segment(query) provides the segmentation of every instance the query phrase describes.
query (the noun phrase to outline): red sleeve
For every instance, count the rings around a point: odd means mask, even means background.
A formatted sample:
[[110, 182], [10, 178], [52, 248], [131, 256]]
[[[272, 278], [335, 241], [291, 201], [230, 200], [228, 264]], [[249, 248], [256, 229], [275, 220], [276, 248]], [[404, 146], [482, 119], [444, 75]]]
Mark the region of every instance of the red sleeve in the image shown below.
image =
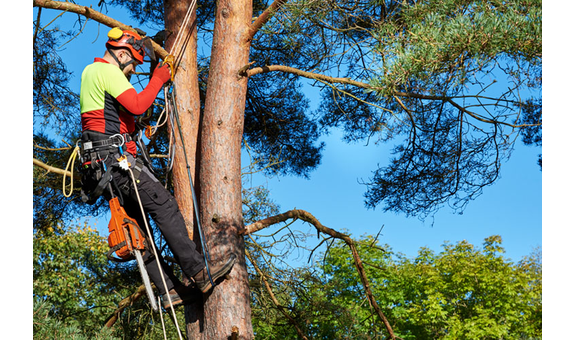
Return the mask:
[[131, 88], [125, 91], [116, 98], [121, 105], [127, 110], [134, 115], [140, 115], [144, 113], [153, 103], [157, 95], [163, 84], [163, 82], [157, 77], [152, 77], [149, 82], [145, 89], [139, 93], [133, 88]]

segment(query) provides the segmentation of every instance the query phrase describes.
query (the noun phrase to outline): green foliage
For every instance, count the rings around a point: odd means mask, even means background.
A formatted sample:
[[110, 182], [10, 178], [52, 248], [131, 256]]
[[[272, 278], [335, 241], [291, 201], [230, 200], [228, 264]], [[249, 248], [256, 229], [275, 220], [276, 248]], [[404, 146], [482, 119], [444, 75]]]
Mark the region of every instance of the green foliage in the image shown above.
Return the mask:
[[45, 230], [38, 230], [34, 232], [33, 247], [34, 251], [33, 280], [33, 290], [35, 298], [39, 301], [45, 301], [52, 305], [52, 309], [57, 317], [68, 325], [86, 330], [101, 326], [106, 317], [115, 309], [118, 297], [114, 292], [115, 287], [111, 287], [104, 279], [111, 272], [105, 256], [108, 249], [107, 242], [91, 227], [85, 225], [70, 229], [59, 226], [50, 227]]
[[[126, 339], [146, 339], [163, 338], [163, 331], [158, 313], [153, 313], [145, 296], [132, 302], [122, 313], [114, 326], [113, 330], [103, 329], [104, 324], [116, 310], [120, 301], [133, 294], [141, 283], [141, 276], [133, 262], [123, 263], [110, 262], [105, 255], [109, 249], [106, 239], [102, 237], [90, 226], [65, 227], [60, 225], [55, 225], [41, 230], [35, 230], [33, 244], [33, 292], [35, 304], [34, 325], [35, 339], [94, 339], [110, 339], [112, 335]], [[172, 337], [177, 337], [175, 326], [167, 325], [167, 333]], [[178, 309], [179, 324], [184, 324], [183, 309]]]
[[[355, 242], [372, 290], [378, 304], [383, 310], [396, 336], [405, 339], [538, 339], [542, 336], [542, 315], [541, 252], [537, 250], [516, 264], [505, 258], [500, 235], [486, 238], [481, 249], [465, 241], [444, 244], [441, 252], [437, 254], [428, 248], [422, 247], [415, 258], [408, 258], [400, 253], [394, 253], [388, 245], [380, 245], [374, 237], [367, 236]], [[282, 269], [272, 265], [273, 260], [260, 256], [251, 262], [259, 270], [251, 275], [250, 284], [253, 300], [252, 313], [254, 332], [259, 339], [290, 339], [298, 339], [297, 328], [310, 339], [385, 339], [389, 336], [382, 322], [375, 314], [367, 299], [348, 247], [342, 241], [333, 241], [321, 261], [315, 266], [292, 269]], [[272, 300], [266, 284], [270, 286], [274, 295]]]
[[66, 324], [53, 315], [52, 311], [53, 307], [46, 301], [42, 302], [38, 299], [34, 299], [33, 322], [33, 327], [34, 339], [42, 340], [55, 339], [61, 339], [82, 340], [86, 339], [113, 340], [120, 339], [122, 338], [113, 336], [111, 329], [105, 328], [94, 334], [90, 332], [84, 332], [81, 328], [76, 325]]
[[379, 27], [376, 34], [380, 44], [377, 49], [382, 55], [383, 69], [378, 78], [384, 88], [395, 88], [410, 83], [415, 79], [422, 82], [421, 85], [435, 87], [432, 83], [453, 78], [456, 84], [466, 84], [471, 80], [475, 72], [481, 71], [498, 57], [503, 56], [516, 60], [540, 65], [542, 40], [541, 15], [541, 0], [523, 1], [473, 1], [429, 0], [406, 5], [401, 3], [393, 20], [388, 20]]
[[[516, 264], [504, 258], [499, 235], [486, 238], [482, 251], [465, 241], [443, 244], [443, 251], [437, 254], [426, 248], [421, 248], [416, 259], [407, 259], [399, 253], [396, 259], [389, 250], [375, 245], [373, 239], [367, 238], [359, 242], [359, 249], [378, 304], [386, 309], [386, 314], [396, 334], [404, 339], [502, 339], [541, 338], [541, 263], [535, 256]], [[374, 319], [369, 308], [365, 304], [365, 297], [357, 276], [352, 267], [349, 252], [342, 244], [332, 248], [328, 254], [323, 268], [327, 277], [327, 285], [333, 285], [330, 301], [337, 301], [359, 320], [366, 320], [363, 330], [356, 321], [348, 325], [356, 327], [359, 336], [371, 335], [372, 329], [381, 328], [380, 321]]]
[[[422, 247], [417, 256], [411, 259], [396, 253], [387, 245], [380, 245], [375, 238], [368, 236], [356, 242], [371, 288], [379, 305], [384, 311], [396, 334], [404, 339], [501, 339], [540, 338], [542, 329], [541, 278], [541, 254], [537, 251], [517, 264], [503, 258], [504, 250], [499, 236], [488, 237], [480, 250], [464, 240], [456, 244], [446, 243], [439, 254]], [[139, 273], [131, 266], [122, 266], [108, 262], [105, 256], [107, 242], [87, 225], [70, 228], [57, 225], [34, 232], [34, 338], [109, 339], [119, 338], [142, 339], [163, 338], [159, 316], [151, 311], [145, 298], [136, 301], [123, 312], [113, 331], [101, 328], [121, 299], [131, 294], [140, 283]], [[363, 339], [386, 338], [387, 332], [367, 301], [348, 247], [341, 242], [331, 240], [322, 261], [316, 265], [294, 269], [277, 267], [274, 263], [285, 263], [288, 253], [275, 261], [271, 256], [273, 248], [286, 248], [281, 242], [288, 240], [297, 246], [299, 237], [287, 229], [287, 237], [275, 232], [271, 238], [277, 240], [266, 245], [264, 236], [258, 239], [260, 244], [247, 242], [252, 265], [249, 269], [254, 331], [258, 339], [295, 339], [299, 338], [296, 328], [311, 339]], [[277, 213], [277, 208], [262, 187], [245, 194], [246, 218], [256, 220]], [[178, 309], [179, 325], [186, 324], [182, 309]], [[168, 336], [175, 337], [175, 327], [167, 326]], [[277, 303], [271, 300], [267, 285], [271, 288]]]

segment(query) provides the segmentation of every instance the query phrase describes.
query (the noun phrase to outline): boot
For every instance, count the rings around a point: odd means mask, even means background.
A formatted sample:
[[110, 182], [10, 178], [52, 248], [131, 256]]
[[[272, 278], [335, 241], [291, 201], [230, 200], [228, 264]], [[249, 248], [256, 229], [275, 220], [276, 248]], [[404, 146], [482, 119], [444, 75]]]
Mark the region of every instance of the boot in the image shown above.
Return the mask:
[[206, 293], [213, 287], [212, 283], [213, 281], [215, 285], [215, 281], [230, 272], [235, 263], [236, 255], [232, 253], [226, 263], [209, 264], [209, 268], [211, 277], [211, 281], [206, 268], [203, 268], [200, 272], [196, 274], [193, 278], [197, 287], [203, 292], [201, 293]]
[[[195, 301], [199, 301], [203, 298], [196, 292], [198, 291], [189, 287], [182, 285], [180, 285], [170, 290], [167, 294], [163, 294], [161, 298], [162, 302], [162, 307], [167, 310], [170, 306], [170, 300], [174, 307], [178, 306], [182, 304], [187, 304]], [[169, 294], [169, 299], [167, 298]]]

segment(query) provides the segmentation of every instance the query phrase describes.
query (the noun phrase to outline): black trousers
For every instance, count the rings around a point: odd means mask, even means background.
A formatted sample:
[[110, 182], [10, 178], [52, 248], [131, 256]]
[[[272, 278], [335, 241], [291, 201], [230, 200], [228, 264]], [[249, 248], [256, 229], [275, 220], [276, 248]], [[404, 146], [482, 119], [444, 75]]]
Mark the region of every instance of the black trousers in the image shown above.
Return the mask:
[[[195, 244], [189, 237], [184, 219], [174, 198], [144, 165], [137, 182], [137, 188], [144, 211], [156, 224], [185, 275], [191, 278], [205, 267], [204, 257], [197, 249]], [[112, 169], [112, 175], [116, 185], [122, 189], [123, 206], [129, 216], [135, 219], [146, 235], [147, 233], [141, 211], [136, 193], [133, 187], [132, 179], [129, 172], [114, 165]], [[176, 286], [181, 285], [181, 281], [176, 277], [170, 267], [166, 265], [162, 258], [156, 258], [151, 248], [142, 255], [150, 278], [157, 288], [161, 296], [166, 292], [159, 269], [161, 264], [168, 291]], [[111, 153], [105, 162], [109, 168], [120, 155]], [[132, 156], [126, 153], [133, 169], [135, 161]], [[110, 200], [108, 189], [104, 195]]]

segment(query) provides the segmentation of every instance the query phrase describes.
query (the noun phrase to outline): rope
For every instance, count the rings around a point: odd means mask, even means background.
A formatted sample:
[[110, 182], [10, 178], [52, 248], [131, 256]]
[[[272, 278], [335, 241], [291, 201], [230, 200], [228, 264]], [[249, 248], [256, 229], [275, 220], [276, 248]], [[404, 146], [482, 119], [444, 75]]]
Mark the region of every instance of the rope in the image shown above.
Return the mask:
[[[167, 339], [165, 326], [161, 310], [160, 312], [160, 317], [163, 331], [164, 339]], [[160, 301], [160, 297], [158, 297], [158, 304], [159, 306], [161, 302]]]
[[[131, 168], [127, 168], [130, 174], [137, 198], [139, 206], [141, 211], [148, 236], [150, 240], [151, 247], [156, 258], [159, 261], [160, 257], [158, 255], [156, 247], [153, 241], [153, 236], [149, 227], [144, 209], [143, 208], [140, 197], [139, 192], [135, 178]], [[175, 311], [164, 276], [164, 272], [161, 263], [159, 262], [158, 266], [162, 280], [163, 285], [166, 292], [172, 313], [176, 326], [180, 340], [182, 339], [181, 333], [175, 312]]]
[[[73, 191], [73, 181], [74, 165], [75, 161], [80, 149], [77, 145], [73, 151], [69, 159], [68, 160], [66, 168], [63, 177], [63, 188], [62, 190], [65, 197], [67, 198], [71, 196]], [[70, 189], [69, 193], [66, 193], [66, 174], [68, 171], [68, 169], [70, 169], [71, 175], [70, 185]]]
[[176, 92], [175, 86], [172, 86], [173, 95], [165, 87], [164, 89], [166, 98], [166, 102], [172, 110], [168, 110], [168, 114], [174, 115], [176, 121], [182, 146], [182, 150], [184, 155], [190, 188], [192, 195], [194, 210], [194, 214], [196, 218], [201, 246], [204, 257], [205, 267], [211, 284], [215, 287], [215, 285], [212, 279], [208, 261], [211, 259], [205, 241], [199, 216], [199, 207], [193, 185], [193, 181], [186, 151], [184, 137], [182, 132], [175, 100]]
[[[182, 40], [184, 28], [188, 26], [194, 8], [195, 8], [197, 0], [192, 0], [188, 6], [187, 11], [171, 49], [167, 55], [173, 55], [173, 51], [178, 51], [178, 54], [176, 60], [179, 60], [182, 56], [184, 51], [181, 45], [183, 44]], [[173, 156], [175, 147], [172, 143], [173, 131], [170, 135], [168, 154], [168, 158], [170, 161], [168, 167], [168, 172], [172, 170], [173, 166]], [[146, 136], [149, 138], [156, 133], [157, 130], [167, 122], [168, 117], [166, 117], [165, 121], [161, 123], [160, 122], [166, 110], [164, 109], [158, 118], [158, 122], [154, 127], [150, 127], [150, 136]], [[176, 65], [173, 65], [177, 68], [178, 61]], [[175, 78], [175, 74], [171, 76]], [[173, 123], [173, 120], [170, 121]]]
[[185, 26], [186, 28], [188, 24], [191, 17], [192, 11], [195, 7], [197, 0], [192, 0], [188, 6], [187, 12], [181, 25], [175, 40], [173, 44], [169, 54], [170, 54], [174, 55], [173, 51], [175, 51], [179, 49], [176, 60], [179, 60], [183, 54], [183, 52], [182, 45], [183, 47], [182, 33]]

